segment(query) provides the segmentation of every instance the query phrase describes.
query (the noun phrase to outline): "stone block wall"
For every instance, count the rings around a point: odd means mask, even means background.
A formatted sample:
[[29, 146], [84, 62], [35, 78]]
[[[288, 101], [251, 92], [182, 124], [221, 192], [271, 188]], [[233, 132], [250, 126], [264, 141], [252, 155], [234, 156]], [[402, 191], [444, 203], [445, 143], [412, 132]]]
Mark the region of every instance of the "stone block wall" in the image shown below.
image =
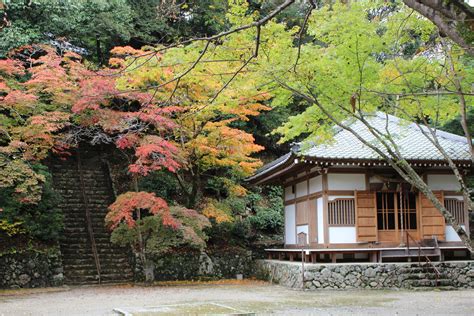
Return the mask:
[[[356, 288], [375, 289], [400, 288], [440, 287], [461, 288], [474, 288], [474, 261], [461, 261], [457, 262], [438, 262], [434, 264], [440, 275], [436, 276], [433, 268], [428, 266], [420, 266], [416, 263], [391, 263], [323, 264], [305, 264], [304, 281], [304, 289], [310, 290], [325, 289], [352, 289]], [[258, 276], [287, 287], [302, 289], [302, 267], [301, 263], [270, 260], [258, 260], [257, 264]]]
[[[155, 281], [200, 280], [230, 278], [235, 278], [237, 274], [241, 274], [245, 277], [250, 277], [255, 275], [255, 263], [253, 253], [249, 250], [241, 248], [230, 248], [226, 249], [209, 249], [205, 252], [187, 251], [176, 253], [172, 253], [159, 257], [153, 258], [155, 265]], [[135, 260], [135, 271], [136, 281], [143, 281], [144, 277], [138, 260]]]
[[12, 254], [6, 254], [0, 255], [0, 288], [30, 288], [54, 286], [59, 286], [63, 284], [63, 271], [60, 252], [58, 248], [55, 247], [41, 252], [32, 251], [28, 251]]

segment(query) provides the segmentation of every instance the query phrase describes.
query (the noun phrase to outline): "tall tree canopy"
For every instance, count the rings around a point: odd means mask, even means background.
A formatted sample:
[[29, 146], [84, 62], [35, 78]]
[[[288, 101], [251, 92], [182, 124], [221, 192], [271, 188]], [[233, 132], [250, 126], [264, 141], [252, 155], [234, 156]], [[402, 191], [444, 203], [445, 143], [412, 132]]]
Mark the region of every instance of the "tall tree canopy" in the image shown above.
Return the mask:
[[0, 56], [4, 56], [9, 50], [24, 45], [36, 43], [52, 43], [64, 49], [72, 49], [103, 64], [108, 60], [108, 52], [115, 46], [130, 44], [137, 48], [150, 43], [168, 43], [189, 37], [213, 34], [222, 30], [226, 24], [225, 16], [226, 2], [213, 0], [197, 1], [129, 0], [87, 0], [83, 1], [63, 0], [37, 0], [33, 1], [14, 0], [6, 2], [3, 9], [2, 36], [0, 40]]

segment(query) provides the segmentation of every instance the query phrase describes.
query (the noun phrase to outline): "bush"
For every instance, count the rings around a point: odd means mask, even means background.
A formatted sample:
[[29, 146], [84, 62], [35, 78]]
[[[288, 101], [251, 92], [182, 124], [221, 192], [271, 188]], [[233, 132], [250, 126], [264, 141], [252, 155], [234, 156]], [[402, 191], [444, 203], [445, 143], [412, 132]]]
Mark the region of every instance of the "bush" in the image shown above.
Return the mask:
[[255, 215], [249, 217], [249, 220], [253, 227], [258, 230], [267, 233], [281, 233], [284, 223], [282, 189], [279, 187], [270, 186], [265, 188], [260, 192], [249, 194], [250, 205]]
[[[51, 174], [48, 172], [46, 167], [41, 165], [33, 166], [34, 171], [41, 175], [45, 176], [46, 180], [42, 188], [41, 200], [36, 204], [23, 204], [13, 197], [13, 188], [0, 189], [0, 208], [3, 210], [0, 213], [0, 220], [3, 224], [0, 226], [0, 230], [11, 237], [20, 234], [24, 234], [33, 239], [46, 242], [53, 242], [58, 240], [61, 231], [63, 227], [63, 216], [58, 206], [61, 201], [60, 195], [53, 190]], [[16, 228], [13, 235], [11, 228], [14, 224]]]
[[161, 170], [150, 173], [147, 177], [140, 178], [139, 183], [139, 187], [140, 191], [153, 192], [157, 196], [161, 197], [169, 203], [171, 204], [175, 204], [174, 200], [175, 200], [180, 198], [180, 194], [178, 189], [179, 185], [177, 180], [173, 174], [169, 172]]

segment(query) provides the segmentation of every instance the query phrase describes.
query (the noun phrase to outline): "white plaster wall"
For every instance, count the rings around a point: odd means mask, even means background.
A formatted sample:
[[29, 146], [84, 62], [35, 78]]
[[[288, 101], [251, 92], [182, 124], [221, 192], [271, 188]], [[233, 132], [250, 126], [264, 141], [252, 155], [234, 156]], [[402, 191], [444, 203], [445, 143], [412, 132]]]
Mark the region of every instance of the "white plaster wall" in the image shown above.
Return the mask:
[[[446, 225], [445, 227], [445, 231], [446, 241], [452, 241], [454, 242], [461, 241], [461, 240], [451, 225]], [[461, 225], [462, 228], [465, 229], [465, 225]]]
[[296, 226], [296, 234], [298, 237], [298, 234], [302, 233], [302, 232], [306, 234], [306, 238], [307, 238], [306, 242], [309, 243], [309, 234], [308, 225], [298, 225], [300, 226]]
[[307, 195], [307, 185], [308, 187], [307, 181], [303, 181], [296, 184], [296, 197], [301, 197]]
[[285, 201], [291, 200], [295, 198], [295, 194], [293, 193], [292, 192], [292, 186], [287, 186], [289, 187], [285, 187]]
[[285, 244], [296, 244], [296, 218], [295, 205], [294, 204], [285, 206]]
[[322, 176], [320, 175], [310, 179], [309, 182], [310, 194], [313, 193], [322, 191]]
[[432, 175], [427, 175], [427, 179], [428, 185], [432, 190], [437, 190], [456, 191], [460, 190], [460, 186], [459, 183], [454, 175], [442, 175], [430, 174]]
[[323, 212], [323, 200], [322, 198], [318, 198], [316, 202], [317, 204], [317, 223], [318, 223], [317, 227], [318, 243], [320, 244], [324, 244], [324, 231]]
[[328, 190], [366, 190], [365, 185], [365, 174], [343, 174], [330, 173], [328, 176]]
[[356, 228], [354, 227], [329, 227], [329, 240], [331, 244], [346, 243], [356, 243]]

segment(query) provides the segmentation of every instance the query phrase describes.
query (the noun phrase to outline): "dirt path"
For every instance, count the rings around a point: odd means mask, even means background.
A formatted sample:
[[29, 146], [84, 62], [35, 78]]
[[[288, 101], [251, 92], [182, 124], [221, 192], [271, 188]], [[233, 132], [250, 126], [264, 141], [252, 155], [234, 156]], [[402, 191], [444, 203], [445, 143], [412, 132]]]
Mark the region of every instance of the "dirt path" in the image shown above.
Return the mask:
[[440, 291], [413, 292], [409, 291], [372, 291], [368, 290], [303, 292], [263, 283], [256, 282], [237, 285], [213, 285], [137, 287], [125, 286], [93, 287], [52, 290], [0, 292], [0, 315], [119, 315], [112, 311], [116, 308], [140, 315], [220, 313], [227, 311], [248, 311], [263, 314], [336, 315], [474, 315], [474, 290], [444, 292]]

